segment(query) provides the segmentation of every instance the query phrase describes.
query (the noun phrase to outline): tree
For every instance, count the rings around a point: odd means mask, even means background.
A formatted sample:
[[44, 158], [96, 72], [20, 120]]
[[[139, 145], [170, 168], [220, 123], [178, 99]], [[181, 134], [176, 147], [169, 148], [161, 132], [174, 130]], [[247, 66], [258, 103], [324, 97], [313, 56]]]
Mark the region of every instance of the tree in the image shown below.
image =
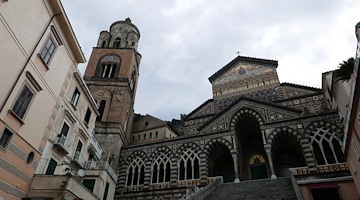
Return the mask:
[[343, 82], [346, 81], [350, 80], [351, 76], [352, 72], [353, 74], [354, 63], [355, 61], [353, 57], [352, 57], [347, 60], [348, 61], [343, 61], [341, 64], [340, 62], [338, 68], [340, 69], [335, 70], [334, 75], [336, 78], [337, 79], [336, 82], [341, 81]]

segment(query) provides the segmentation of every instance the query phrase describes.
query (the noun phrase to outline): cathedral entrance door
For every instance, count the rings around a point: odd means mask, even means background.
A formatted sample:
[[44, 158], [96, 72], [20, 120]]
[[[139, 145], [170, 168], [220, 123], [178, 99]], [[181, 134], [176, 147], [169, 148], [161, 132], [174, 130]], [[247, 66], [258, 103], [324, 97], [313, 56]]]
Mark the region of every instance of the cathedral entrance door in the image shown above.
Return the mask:
[[249, 161], [251, 180], [262, 179], [264, 179], [268, 177], [267, 172], [265, 159], [262, 155], [256, 154], [252, 156]]
[[266, 167], [264, 166], [254, 166], [256, 167], [251, 167], [251, 174], [252, 180], [261, 179], [267, 178], [267, 176]]

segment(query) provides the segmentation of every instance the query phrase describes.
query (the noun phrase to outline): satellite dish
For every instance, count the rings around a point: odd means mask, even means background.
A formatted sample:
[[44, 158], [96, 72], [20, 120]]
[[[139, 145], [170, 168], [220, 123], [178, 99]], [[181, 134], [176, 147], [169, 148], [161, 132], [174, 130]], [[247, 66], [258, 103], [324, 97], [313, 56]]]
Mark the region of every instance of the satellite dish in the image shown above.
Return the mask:
[[83, 177], [85, 174], [84, 170], [80, 169], [79, 169], [77, 173], [80, 177]]

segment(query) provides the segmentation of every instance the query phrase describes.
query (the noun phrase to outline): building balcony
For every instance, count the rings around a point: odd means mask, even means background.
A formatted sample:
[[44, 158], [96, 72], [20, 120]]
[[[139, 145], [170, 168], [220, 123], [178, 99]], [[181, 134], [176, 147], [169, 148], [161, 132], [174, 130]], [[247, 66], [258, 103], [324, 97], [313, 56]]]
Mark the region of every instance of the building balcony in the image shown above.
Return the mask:
[[99, 200], [100, 198], [98, 197], [84, 186], [78, 179], [72, 176], [62, 175], [35, 175], [29, 191], [28, 196], [31, 199], [47, 199], [45, 198], [54, 199], [58, 199], [60, 194], [64, 197], [69, 197], [66, 199], [75, 199], [77, 198], [89, 200]]
[[98, 161], [100, 162], [97, 162], [96, 168], [99, 169], [105, 169], [114, 180], [117, 181], [117, 175], [112, 168], [108, 163], [109, 162], [102, 161]]
[[112, 168], [108, 163], [109, 162], [101, 161], [96, 162], [96, 166], [92, 165], [92, 162], [90, 161], [85, 161], [83, 167], [83, 169], [86, 169], [88, 173], [89, 172], [92, 170], [94, 171], [99, 170], [104, 170], [108, 172], [108, 173], [114, 180], [115, 182], [117, 179], [117, 175]]
[[71, 162], [77, 165], [82, 168], [83, 168], [85, 163], [85, 159], [84, 159], [79, 151], [76, 151], [72, 161]]
[[91, 137], [89, 150], [90, 152], [95, 154], [94, 156], [98, 158], [96, 159], [100, 159], [102, 152], [103, 151], [101, 146], [97, 140], [94, 135], [96, 133], [93, 133], [93, 135]]
[[58, 139], [54, 145], [54, 148], [59, 149], [57, 150], [64, 152], [62, 153], [67, 154], [71, 153], [71, 142], [68, 140], [67, 139], [64, 135], [60, 135]]

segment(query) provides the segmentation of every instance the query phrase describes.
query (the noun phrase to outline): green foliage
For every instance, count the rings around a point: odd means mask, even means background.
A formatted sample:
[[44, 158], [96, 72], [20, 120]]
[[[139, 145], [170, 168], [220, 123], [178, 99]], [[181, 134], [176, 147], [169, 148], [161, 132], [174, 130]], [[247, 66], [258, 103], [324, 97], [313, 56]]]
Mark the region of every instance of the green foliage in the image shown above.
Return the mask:
[[353, 74], [354, 63], [355, 61], [353, 57], [352, 57], [347, 60], [348, 61], [343, 61], [343, 63], [340, 63], [338, 67], [340, 69], [335, 70], [334, 75], [336, 78], [336, 82], [341, 81], [343, 82], [346, 81], [350, 80], [351, 76], [352, 72]]

